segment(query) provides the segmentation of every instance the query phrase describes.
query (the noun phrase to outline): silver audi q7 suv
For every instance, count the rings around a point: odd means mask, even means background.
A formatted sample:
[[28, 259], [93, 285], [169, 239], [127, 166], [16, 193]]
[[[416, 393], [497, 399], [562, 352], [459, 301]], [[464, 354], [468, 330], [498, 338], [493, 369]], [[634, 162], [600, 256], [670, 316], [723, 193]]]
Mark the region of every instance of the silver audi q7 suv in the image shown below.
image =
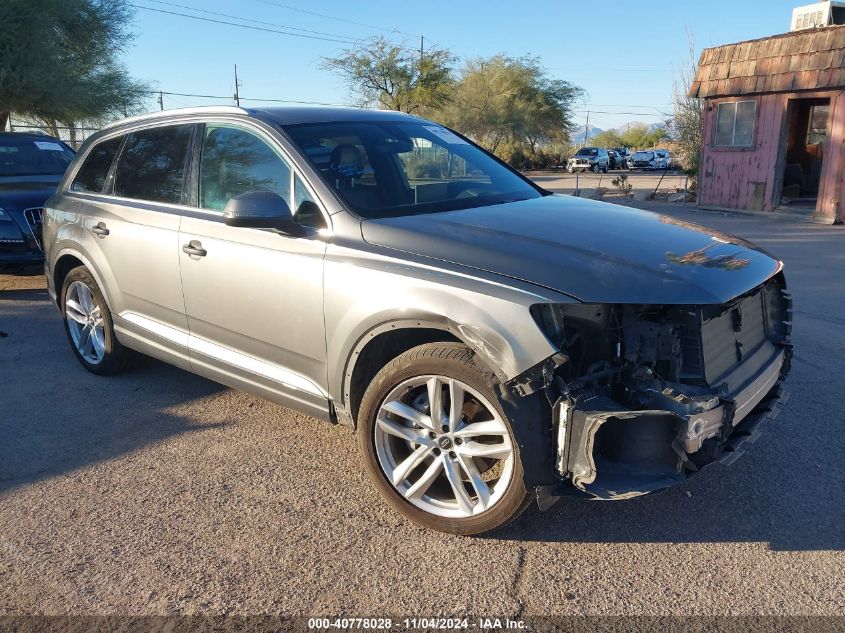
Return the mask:
[[45, 209], [44, 237], [47, 278], [77, 360], [92, 373], [107, 375], [126, 369], [139, 352], [329, 421], [356, 427], [365, 468], [387, 502], [411, 520], [430, 528], [468, 535], [490, 530], [517, 516], [535, 498], [543, 508], [565, 493], [618, 500], [669, 487], [715, 460], [732, 461], [777, 403], [790, 362], [790, 303], [780, 262], [747, 242], [660, 215], [548, 193], [461, 135], [423, 119], [395, 112], [304, 108], [251, 110], [221, 107], [155, 113], [114, 124], [88, 139]]

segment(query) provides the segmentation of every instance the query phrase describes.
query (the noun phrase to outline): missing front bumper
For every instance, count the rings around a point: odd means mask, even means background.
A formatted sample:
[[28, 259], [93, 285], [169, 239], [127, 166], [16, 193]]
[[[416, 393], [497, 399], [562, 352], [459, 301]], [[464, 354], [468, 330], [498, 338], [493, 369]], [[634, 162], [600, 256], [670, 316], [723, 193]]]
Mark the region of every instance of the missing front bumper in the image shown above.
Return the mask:
[[787, 354], [779, 349], [768, 362], [733, 394], [718, 399], [718, 404], [707, 410], [682, 415], [678, 411], [660, 410], [628, 410], [605, 395], [594, 395], [575, 400], [562, 398], [554, 408], [557, 436], [557, 469], [575, 488], [600, 499], [625, 499], [664, 489], [685, 480], [688, 474], [718, 459], [731, 464], [743, 451], [742, 444], [758, 436], [760, 423], [776, 410], [782, 391], [781, 383]]

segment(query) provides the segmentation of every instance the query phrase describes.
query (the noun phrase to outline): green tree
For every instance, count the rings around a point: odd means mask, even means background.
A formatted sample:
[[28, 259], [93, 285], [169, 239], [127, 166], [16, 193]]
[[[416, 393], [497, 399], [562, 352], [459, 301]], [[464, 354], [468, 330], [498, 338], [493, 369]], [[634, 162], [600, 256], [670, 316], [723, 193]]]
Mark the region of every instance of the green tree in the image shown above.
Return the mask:
[[632, 126], [620, 135], [623, 146], [638, 149], [655, 147], [663, 140], [669, 137], [664, 126], [657, 126], [650, 130], [648, 125], [640, 124]]
[[697, 65], [696, 50], [692, 33], [688, 30], [688, 57], [676, 73], [673, 84], [674, 115], [670, 123], [670, 129], [676, 143], [678, 160], [686, 172], [695, 179], [698, 175], [701, 152], [704, 111], [704, 105], [703, 100], [689, 94], [696, 73]]
[[566, 144], [569, 140], [574, 121], [573, 107], [575, 102], [583, 93], [582, 89], [562, 80], [550, 79], [535, 57], [514, 58], [498, 55], [488, 59], [475, 59], [467, 61], [461, 71], [452, 99], [445, 108], [426, 114], [462, 132], [489, 150], [519, 167], [526, 161], [531, 162], [541, 147]]
[[132, 79], [118, 61], [122, 51], [133, 37], [128, 28], [132, 14], [127, 0], [4, 0], [0, 5], [0, 101], [0, 130], [4, 129], [11, 112], [48, 122], [70, 124], [77, 121], [123, 115], [138, 108], [148, 91], [147, 86]]
[[620, 134], [615, 130], [605, 130], [590, 137], [589, 141], [589, 145], [599, 147], [612, 148], [617, 147], [621, 147], [625, 145]]
[[371, 40], [363, 46], [345, 50], [337, 57], [323, 59], [322, 67], [340, 74], [358, 97], [361, 105], [377, 105], [383, 108], [411, 113], [423, 108], [438, 109], [450, 100], [453, 85], [452, 68], [455, 59], [448, 50], [432, 47], [422, 53], [407, 48], [400, 44], [393, 44], [381, 36]]

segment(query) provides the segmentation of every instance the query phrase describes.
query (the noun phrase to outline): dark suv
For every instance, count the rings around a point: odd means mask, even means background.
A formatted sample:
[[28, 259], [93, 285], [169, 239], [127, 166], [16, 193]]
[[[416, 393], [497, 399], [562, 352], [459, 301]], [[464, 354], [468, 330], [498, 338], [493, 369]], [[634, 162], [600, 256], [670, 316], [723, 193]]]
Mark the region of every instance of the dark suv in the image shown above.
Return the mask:
[[42, 134], [14, 133], [0, 133], [0, 266], [40, 263], [43, 259], [41, 244], [41, 228], [44, 202], [55, 192], [56, 187], [74, 156], [74, 152], [60, 140]]

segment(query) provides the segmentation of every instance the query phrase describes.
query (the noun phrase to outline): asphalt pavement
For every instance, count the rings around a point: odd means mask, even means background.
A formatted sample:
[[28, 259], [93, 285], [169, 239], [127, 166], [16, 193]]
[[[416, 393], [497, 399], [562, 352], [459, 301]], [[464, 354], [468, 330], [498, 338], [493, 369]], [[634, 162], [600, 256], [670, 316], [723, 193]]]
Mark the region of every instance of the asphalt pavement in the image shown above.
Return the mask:
[[714, 465], [670, 492], [622, 502], [594, 502], [568, 497], [544, 514], [532, 507], [518, 522], [489, 536], [469, 538], [432, 533], [410, 524], [388, 508], [365, 477], [353, 433], [151, 360], [126, 375], [101, 379], [82, 370], [68, 347], [57, 310], [50, 304], [42, 277], [0, 275], [0, 614], [135, 614], [436, 615], [647, 614], [652, 615], [845, 614], [845, 312], [845, 228], [779, 219], [676, 210], [674, 215], [751, 239], [784, 260], [795, 306], [795, 355], [787, 405], [746, 455], [729, 467]]

